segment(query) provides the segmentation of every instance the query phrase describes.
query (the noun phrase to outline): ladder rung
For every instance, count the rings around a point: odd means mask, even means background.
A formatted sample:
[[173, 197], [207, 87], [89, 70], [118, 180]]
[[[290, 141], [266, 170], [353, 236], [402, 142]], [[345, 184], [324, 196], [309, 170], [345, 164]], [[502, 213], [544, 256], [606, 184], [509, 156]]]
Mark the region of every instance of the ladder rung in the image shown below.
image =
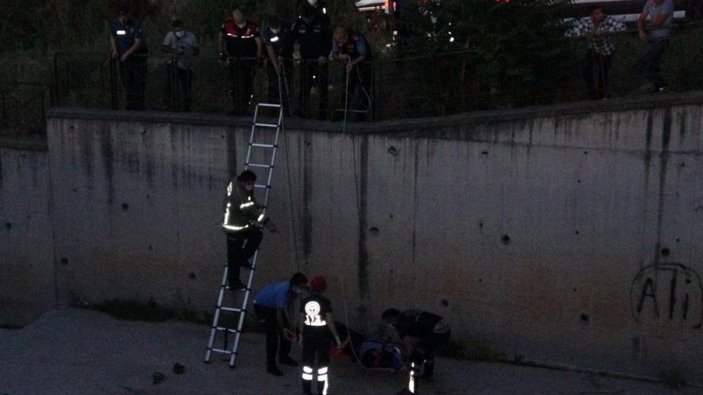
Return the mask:
[[277, 146], [272, 144], [254, 143], [249, 144], [254, 147], [272, 148], [276, 148]]
[[277, 128], [278, 126], [277, 124], [265, 123], [255, 122], [254, 125], [260, 127]]
[[258, 106], [263, 107], [276, 108], [280, 108], [281, 106], [280, 104], [272, 103], [258, 103]]
[[272, 168], [275, 166], [268, 164], [251, 163], [247, 163], [246, 165], [251, 167], [266, 168]]
[[226, 307], [223, 306], [219, 309], [229, 312], [243, 312], [246, 311], [240, 308]]
[[212, 348], [211, 351], [220, 353], [231, 354], [236, 354], [236, 352], [232, 352], [231, 350], [221, 349], [216, 348]]
[[226, 331], [230, 333], [235, 333], [239, 332], [235, 329], [224, 327], [216, 326], [215, 329], [221, 331]]

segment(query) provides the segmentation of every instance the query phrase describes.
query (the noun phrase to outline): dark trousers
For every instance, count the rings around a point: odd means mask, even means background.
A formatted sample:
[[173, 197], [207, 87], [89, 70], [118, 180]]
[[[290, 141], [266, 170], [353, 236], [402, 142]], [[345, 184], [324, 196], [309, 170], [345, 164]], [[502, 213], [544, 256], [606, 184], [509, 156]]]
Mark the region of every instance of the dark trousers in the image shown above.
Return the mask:
[[328, 64], [320, 65], [317, 59], [306, 59], [301, 64], [300, 73], [301, 71], [299, 97], [302, 115], [309, 118], [313, 112], [311, 107], [310, 98], [310, 94], [311, 88], [316, 87], [319, 97], [319, 103], [318, 118], [326, 118], [328, 114], [328, 102], [329, 92], [328, 88], [329, 82], [329, 73]]
[[233, 112], [236, 114], [245, 114], [248, 109], [253, 91], [253, 83], [256, 71], [256, 59], [250, 58], [230, 58], [228, 67], [230, 83], [230, 91], [233, 102]]
[[[348, 84], [346, 88], [345, 106], [347, 111], [355, 107], [361, 111], [370, 111], [371, 84], [372, 78], [372, 67], [370, 63], [366, 62], [362, 62], [353, 68], [344, 78], [348, 78]], [[355, 96], [357, 96], [356, 107], [353, 102]]]
[[654, 84], [657, 89], [666, 86], [666, 82], [661, 73], [661, 62], [664, 54], [669, 44], [669, 39], [661, 39], [663, 40], [649, 42], [647, 51], [635, 64], [635, 70], [645, 78]]
[[[329, 365], [331, 340], [325, 326], [324, 333], [313, 333], [305, 332], [303, 335], [303, 346], [302, 357], [303, 367], [302, 382], [303, 392], [306, 394], [312, 394], [312, 384], [313, 376], [317, 376], [318, 386], [317, 384], [318, 393], [323, 394], [323, 388], [327, 386], [328, 369]], [[317, 364], [314, 363], [317, 356]]]
[[281, 61], [283, 74], [279, 76], [274, 67], [270, 61], [266, 62], [267, 80], [267, 90], [269, 102], [274, 103], [282, 103], [285, 109], [289, 106], [289, 93], [288, 89], [292, 80], [293, 67], [291, 59], [282, 59]]
[[451, 335], [451, 330], [442, 334], [432, 334], [425, 337], [420, 340], [410, 358], [411, 362], [415, 362], [415, 367], [419, 372], [419, 368], [424, 365], [424, 370], [423, 377], [431, 378], [433, 374], [435, 364], [434, 360], [435, 354], [435, 350], [441, 345], [448, 342]]
[[[287, 340], [278, 325], [276, 315], [276, 309], [264, 306], [258, 304], [254, 304], [254, 309], [259, 321], [263, 328], [266, 336], [266, 361], [267, 367], [277, 367], [276, 358], [277, 353], [280, 359], [288, 359], [291, 348], [291, 342]], [[288, 323], [284, 323], [288, 326]]]
[[191, 112], [192, 94], [192, 84], [193, 74], [192, 70], [179, 68], [174, 62], [167, 64], [167, 73], [165, 85], [165, 89], [167, 101], [167, 105], [170, 110]]
[[125, 61], [120, 63], [120, 77], [126, 93], [126, 98], [127, 104], [126, 109], [131, 110], [145, 110], [145, 96], [147, 69], [147, 56], [133, 55]]
[[586, 54], [583, 65], [583, 77], [588, 93], [588, 99], [601, 99], [607, 97], [608, 93], [608, 77], [612, 62], [612, 55], [602, 55], [590, 49]]
[[228, 279], [230, 283], [235, 282], [239, 279], [240, 267], [248, 265], [248, 261], [254, 254], [258, 248], [263, 238], [263, 232], [258, 228], [254, 226], [249, 226], [248, 228], [234, 233], [227, 233], [227, 253], [228, 275]]

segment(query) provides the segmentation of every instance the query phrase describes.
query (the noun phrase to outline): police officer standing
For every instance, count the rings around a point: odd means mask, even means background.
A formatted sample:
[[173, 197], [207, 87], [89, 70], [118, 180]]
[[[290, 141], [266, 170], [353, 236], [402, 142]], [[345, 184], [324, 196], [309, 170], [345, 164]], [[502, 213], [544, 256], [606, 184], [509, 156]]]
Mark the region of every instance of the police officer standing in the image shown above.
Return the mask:
[[370, 94], [372, 74], [371, 61], [371, 50], [365, 37], [361, 34], [350, 33], [344, 26], [337, 26], [334, 31], [332, 43], [332, 49], [329, 56], [331, 60], [339, 61], [345, 63], [346, 80], [347, 80], [345, 103], [345, 111], [349, 110], [357, 87], [360, 87], [359, 100], [361, 103], [364, 97], [368, 100], [366, 106], [362, 106], [366, 111], [370, 110], [371, 101]]
[[120, 77], [125, 90], [128, 110], [145, 110], [145, 96], [148, 50], [142, 25], [137, 19], [129, 15], [128, 10], [121, 9], [117, 18], [110, 23], [110, 40], [112, 52], [112, 59], [119, 63]]
[[328, 56], [331, 45], [330, 40], [331, 34], [329, 17], [319, 8], [316, 0], [308, 0], [301, 3], [300, 15], [294, 22], [292, 28], [293, 38], [298, 44], [302, 63], [301, 70], [299, 99], [301, 108], [299, 114], [305, 117], [310, 117], [310, 90], [315, 87], [319, 95], [319, 106], [318, 119], [327, 119], [328, 101]]
[[292, 79], [292, 67], [293, 45], [289, 21], [283, 20], [279, 15], [271, 15], [268, 20], [268, 24], [262, 33], [262, 40], [266, 49], [266, 54], [269, 60], [266, 64], [268, 88], [268, 98], [271, 103], [282, 103], [287, 109], [288, 103], [288, 85]]
[[415, 380], [419, 371], [424, 368], [422, 377], [429, 380], [433, 376], [435, 364], [434, 358], [437, 347], [448, 342], [451, 335], [451, 329], [445, 320], [440, 316], [433, 313], [414, 309], [408, 310], [402, 312], [394, 308], [389, 308], [383, 312], [381, 317], [384, 322], [394, 328], [403, 342], [411, 365], [410, 370], [410, 380], [406, 393], [416, 393], [416, 384]]
[[233, 103], [233, 109], [229, 114], [234, 115], [244, 115], [247, 111], [253, 91], [253, 83], [257, 65], [263, 54], [263, 47], [262, 42], [257, 24], [245, 19], [243, 12], [238, 8], [232, 11], [232, 16], [223, 23], [219, 34], [220, 60], [228, 62], [229, 73]]

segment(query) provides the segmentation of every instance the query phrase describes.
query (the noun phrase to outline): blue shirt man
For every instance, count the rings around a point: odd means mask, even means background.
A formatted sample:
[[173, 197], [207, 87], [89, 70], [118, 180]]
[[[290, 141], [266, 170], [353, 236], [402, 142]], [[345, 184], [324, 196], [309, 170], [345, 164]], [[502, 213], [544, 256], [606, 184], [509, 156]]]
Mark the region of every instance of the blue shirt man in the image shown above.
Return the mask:
[[291, 341], [295, 336], [287, 314], [287, 308], [294, 299], [305, 290], [308, 279], [304, 274], [298, 272], [293, 275], [290, 280], [272, 283], [262, 289], [254, 298], [253, 304], [255, 312], [264, 329], [266, 336], [266, 354], [267, 372], [275, 376], [282, 376], [283, 372], [277, 367], [276, 358], [276, 353], [280, 363], [291, 366], [298, 366], [297, 362], [290, 358]]

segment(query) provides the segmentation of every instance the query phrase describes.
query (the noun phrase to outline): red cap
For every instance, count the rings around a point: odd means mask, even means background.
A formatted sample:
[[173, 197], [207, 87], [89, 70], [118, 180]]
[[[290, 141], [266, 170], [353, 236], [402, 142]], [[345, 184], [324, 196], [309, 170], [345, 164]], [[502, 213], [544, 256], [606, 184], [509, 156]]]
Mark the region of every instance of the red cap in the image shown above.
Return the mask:
[[309, 284], [310, 286], [311, 291], [319, 293], [324, 291], [327, 287], [326, 281], [325, 277], [321, 276], [316, 276], [311, 279]]

